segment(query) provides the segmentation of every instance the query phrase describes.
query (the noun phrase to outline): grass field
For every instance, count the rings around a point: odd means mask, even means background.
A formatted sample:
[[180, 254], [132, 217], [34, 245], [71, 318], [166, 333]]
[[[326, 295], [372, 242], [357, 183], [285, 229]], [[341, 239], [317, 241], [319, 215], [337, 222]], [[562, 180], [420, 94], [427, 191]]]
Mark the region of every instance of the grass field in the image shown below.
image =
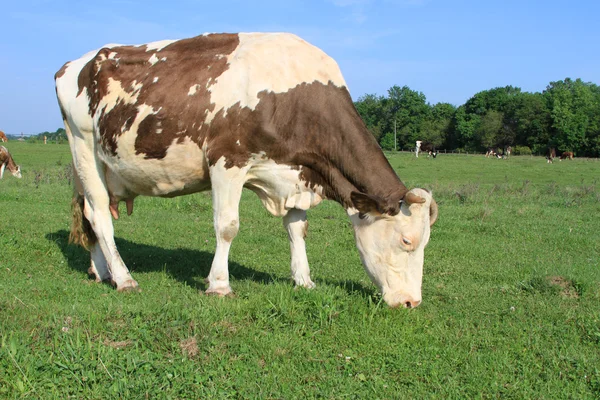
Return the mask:
[[406, 186], [432, 189], [441, 211], [426, 252], [422, 305], [413, 310], [388, 308], [362, 269], [348, 219], [340, 206], [328, 201], [309, 212], [308, 255], [316, 290], [295, 290], [289, 278], [289, 246], [281, 220], [270, 216], [251, 192], [243, 194], [240, 230], [231, 250], [230, 267], [235, 298], [202, 296], [215, 245], [210, 196], [206, 193], [172, 199], [138, 198], [132, 216], [123, 215], [114, 225], [120, 253], [142, 288], [142, 293], [120, 294], [107, 285], [93, 283], [86, 276], [90, 256], [81, 248], [68, 244], [71, 192], [69, 146], [9, 142], [8, 147], [24, 172], [21, 181], [6, 173], [0, 187], [0, 398], [175, 398], [233, 398], [282, 399], [304, 398], [413, 399], [436, 398], [600, 398], [600, 161], [578, 159], [548, 164], [541, 157], [513, 157], [508, 160], [487, 159], [482, 156], [439, 155], [435, 160], [406, 153], [388, 156]]

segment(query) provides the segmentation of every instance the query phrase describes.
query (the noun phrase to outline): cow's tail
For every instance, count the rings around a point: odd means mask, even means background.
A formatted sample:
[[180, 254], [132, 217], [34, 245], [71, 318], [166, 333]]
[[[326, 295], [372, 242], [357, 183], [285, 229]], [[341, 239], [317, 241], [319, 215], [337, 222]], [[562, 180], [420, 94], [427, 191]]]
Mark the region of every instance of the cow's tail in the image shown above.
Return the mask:
[[80, 245], [87, 250], [97, 242], [97, 238], [88, 219], [84, 216], [84, 197], [75, 189], [72, 204], [72, 221], [69, 242]]

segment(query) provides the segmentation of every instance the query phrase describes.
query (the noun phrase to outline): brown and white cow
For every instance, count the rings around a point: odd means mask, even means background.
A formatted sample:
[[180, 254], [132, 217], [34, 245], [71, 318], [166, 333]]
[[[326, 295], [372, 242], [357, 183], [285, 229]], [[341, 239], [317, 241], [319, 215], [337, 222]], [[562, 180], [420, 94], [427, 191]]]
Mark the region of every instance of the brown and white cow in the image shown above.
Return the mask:
[[573, 160], [574, 156], [574, 153], [570, 151], [566, 151], [562, 153], [559, 159], [559, 161], [563, 161], [561, 160], [566, 159]]
[[4, 174], [5, 168], [8, 168], [14, 177], [18, 178], [22, 178], [20, 166], [16, 164], [13, 158], [6, 147], [0, 145], [0, 179], [2, 179]]
[[291, 34], [242, 33], [238, 34], [208, 34], [187, 39], [156, 42], [137, 46], [110, 45], [65, 64], [55, 75], [57, 95], [73, 157], [77, 180], [71, 240], [88, 247], [91, 253], [91, 271], [99, 282], [110, 278], [119, 291], [138, 288], [137, 282], [132, 278], [115, 245], [111, 216], [118, 218], [118, 203], [125, 200], [129, 214], [137, 195], [172, 197], [211, 189], [217, 245], [209, 276], [207, 293], [223, 295], [230, 293], [228, 254], [239, 227], [239, 203], [243, 187], [254, 191], [271, 214], [282, 217], [290, 239], [292, 276], [297, 286], [312, 287], [305, 247], [306, 211], [328, 198], [344, 206], [353, 225], [356, 242], [364, 267], [390, 306], [416, 307], [421, 301], [424, 249], [430, 238], [430, 227], [437, 219], [437, 206], [430, 193], [422, 189], [408, 190], [395, 173], [358, 114], [336, 62], [319, 49]]
[[0, 142], [8, 142], [8, 139], [6, 135], [3, 131], [0, 131]]

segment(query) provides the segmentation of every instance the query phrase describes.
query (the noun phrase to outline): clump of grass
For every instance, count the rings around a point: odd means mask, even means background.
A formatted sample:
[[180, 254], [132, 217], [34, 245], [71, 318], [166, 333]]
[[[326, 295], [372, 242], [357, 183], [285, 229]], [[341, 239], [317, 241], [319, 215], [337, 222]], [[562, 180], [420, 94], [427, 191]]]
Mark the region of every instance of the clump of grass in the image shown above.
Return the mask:
[[460, 204], [464, 204], [470, 201], [473, 201], [477, 193], [479, 192], [480, 188], [479, 184], [466, 184], [460, 186], [454, 193], [457, 197], [460, 203]]
[[559, 295], [564, 298], [579, 298], [583, 293], [584, 288], [581, 282], [574, 281], [565, 277], [556, 275], [554, 276], [536, 276], [529, 280], [520, 284], [520, 289], [529, 293], [537, 293], [555, 295]]

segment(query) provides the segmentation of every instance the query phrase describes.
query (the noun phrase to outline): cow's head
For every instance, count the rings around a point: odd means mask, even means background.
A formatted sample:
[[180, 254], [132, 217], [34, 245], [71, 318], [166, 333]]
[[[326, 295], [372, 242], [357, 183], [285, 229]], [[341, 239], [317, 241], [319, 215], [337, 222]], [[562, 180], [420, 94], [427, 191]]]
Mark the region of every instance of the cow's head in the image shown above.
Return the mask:
[[16, 165], [16, 168], [13, 170], [11, 172], [13, 176], [20, 179], [21, 177], [22, 179], [21, 169], [19, 165]]
[[430, 237], [430, 227], [436, 221], [438, 213], [437, 204], [430, 193], [422, 189], [412, 189], [401, 202], [399, 214], [391, 215], [382, 211], [380, 198], [357, 192], [352, 192], [352, 201], [356, 210], [349, 209], [349, 213], [354, 226], [355, 239], [364, 266], [371, 279], [380, 289], [384, 299], [389, 306], [417, 307], [421, 301], [421, 289], [423, 273], [424, 251]]

